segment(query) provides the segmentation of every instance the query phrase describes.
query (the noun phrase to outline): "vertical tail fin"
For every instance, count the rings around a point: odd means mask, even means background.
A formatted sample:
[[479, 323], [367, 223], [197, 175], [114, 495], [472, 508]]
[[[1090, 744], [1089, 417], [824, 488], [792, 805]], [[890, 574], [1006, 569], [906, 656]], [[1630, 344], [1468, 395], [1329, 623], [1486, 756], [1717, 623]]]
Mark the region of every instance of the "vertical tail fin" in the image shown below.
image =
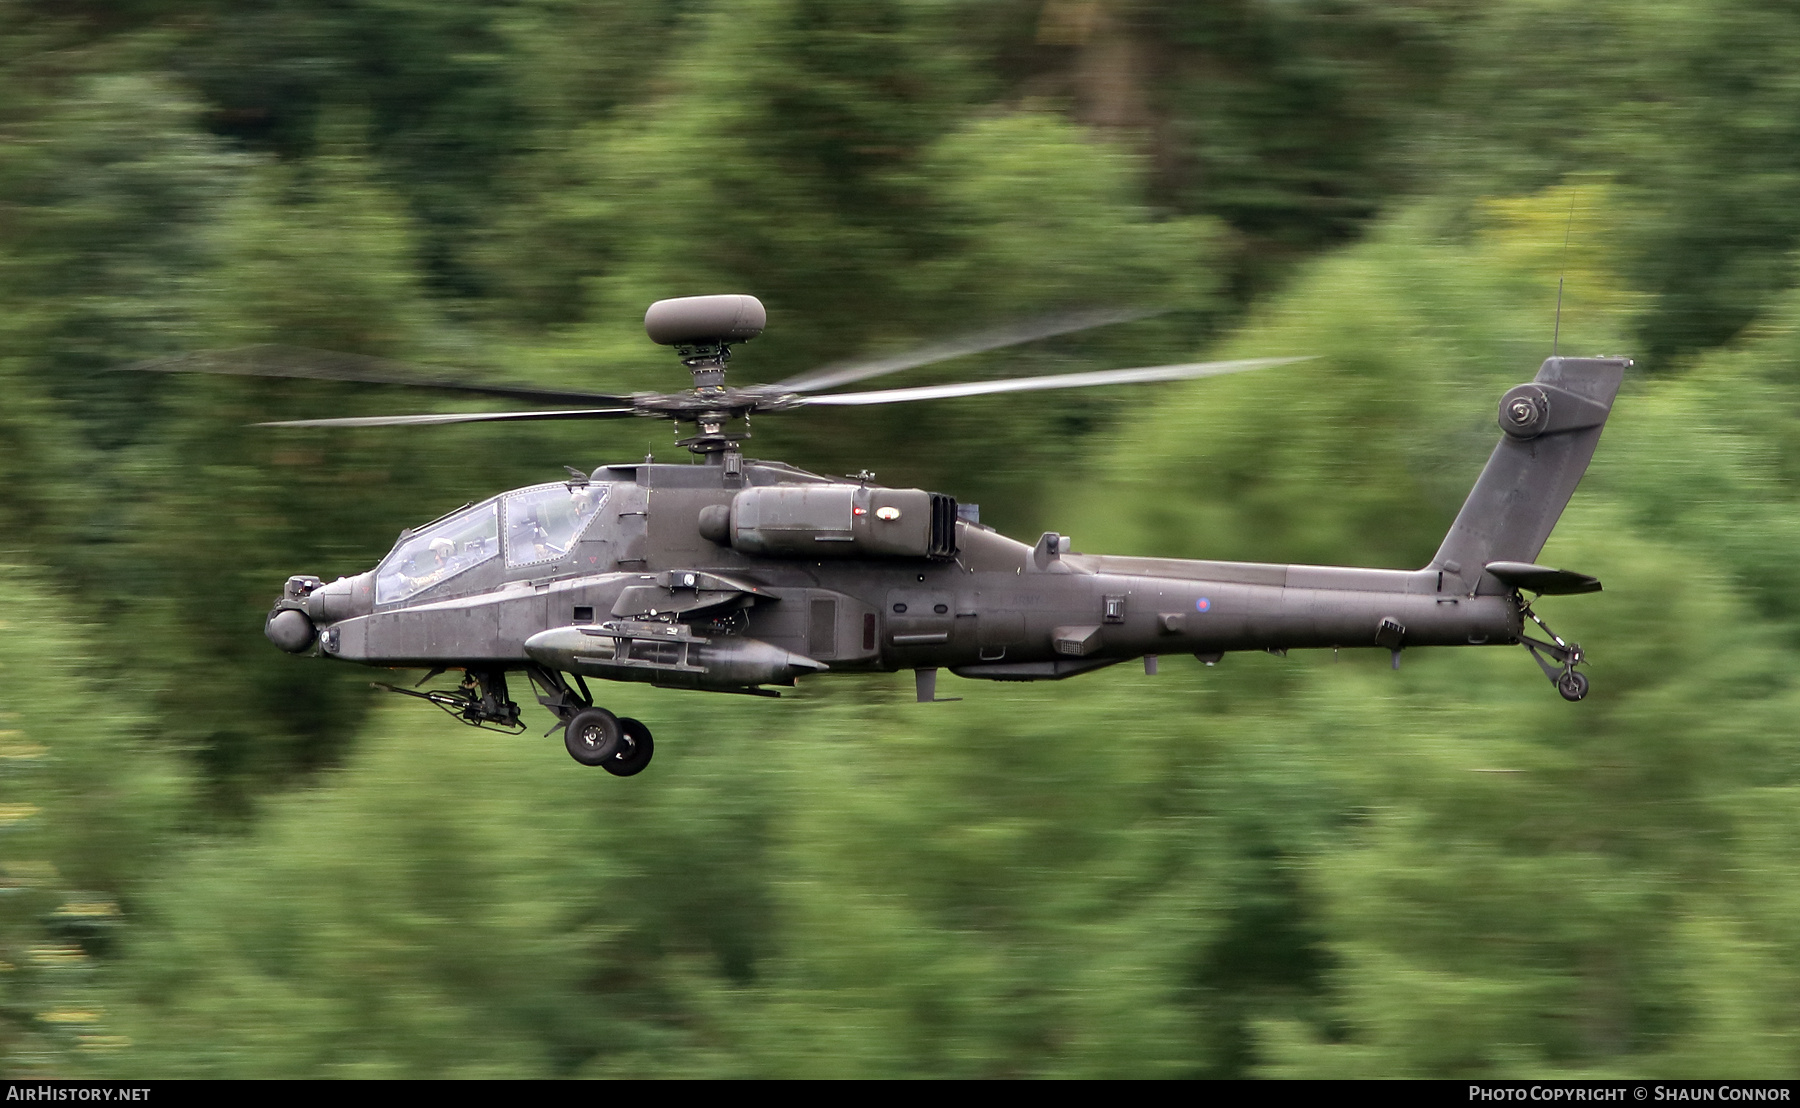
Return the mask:
[[1629, 361], [1624, 358], [1550, 358], [1544, 362], [1533, 382], [1510, 389], [1500, 401], [1499, 422], [1504, 433], [1429, 567], [1461, 581], [1465, 590], [1486, 585], [1481, 591], [1499, 591], [1505, 587], [1483, 573], [1487, 564], [1498, 561], [1530, 563], [1536, 559], [1591, 460]]

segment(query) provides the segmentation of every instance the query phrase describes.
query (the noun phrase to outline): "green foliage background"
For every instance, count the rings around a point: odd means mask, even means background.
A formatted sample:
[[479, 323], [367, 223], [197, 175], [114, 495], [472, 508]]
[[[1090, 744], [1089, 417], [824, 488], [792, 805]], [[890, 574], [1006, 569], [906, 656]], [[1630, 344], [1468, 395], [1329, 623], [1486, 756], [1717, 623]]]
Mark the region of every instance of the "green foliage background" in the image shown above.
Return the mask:
[[[1800, 17], [1772, 4], [1392, 0], [329, 0], [0, 4], [0, 1070], [11, 1076], [1774, 1076], [1800, 1070], [1800, 586], [1784, 569], [1800, 542], [1800, 291], [1789, 261], [1800, 233]], [[758, 421], [758, 454], [951, 491], [1010, 534], [1070, 531], [1087, 551], [1416, 567], [1428, 559], [1493, 443], [1493, 399], [1546, 356], [1562, 277], [1561, 349], [1638, 356], [1597, 458], [1543, 559], [1603, 577], [1606, 593], [1545, 606], [1592, 654], [1593, 696], [1565, 705], [1518, 651], [1410, 651], [1399, 674], [1382, 657], [1240, 656], [1038, 686], [960, 685], [961, 705], [921, 705], [892, 677], [816, 682], [777, 704], [623, 688], [608, 702], [653, 724], [663, 750], [651, 772], [625, 782], [580, 770], [549, 740], [475, 733], [369, 693], [365, 676], [279, 655], [259, 635], [265, 606], [287, 574], [360, 572], [409, 524], [499, 489], [669, 446], [663, 428], [453, 428], [391, 433], [261, 432], [254, 420], [418, 405], [386, 390], [112, 372], [178, 351], [274, 342], [469, 367], [493, 377], [597, 389], [669, 388], [671, 366], [637, 330], [650, 299], [724, 289], [762, 296], [773, 324], [733, 365], [754, 380], [1054, 309], [1154, 303], [1168, 316], [914, 373], [910, 382], [1236, 356], [1319, 354], [1284, 370], [1109, 395], [1054, 394]]]

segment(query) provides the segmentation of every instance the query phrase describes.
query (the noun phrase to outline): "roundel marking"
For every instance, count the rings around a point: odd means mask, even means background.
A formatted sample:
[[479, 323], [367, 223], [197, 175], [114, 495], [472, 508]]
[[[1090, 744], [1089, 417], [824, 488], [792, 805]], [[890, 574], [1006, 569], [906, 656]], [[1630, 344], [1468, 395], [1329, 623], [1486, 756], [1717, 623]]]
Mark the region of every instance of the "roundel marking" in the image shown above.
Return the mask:
[[1203, 613], [1209, 611], [1211, 606], [1211, 602], [1210, 598], [1203, 597], [1196, 599], [1195, 606], [1195, 611]]

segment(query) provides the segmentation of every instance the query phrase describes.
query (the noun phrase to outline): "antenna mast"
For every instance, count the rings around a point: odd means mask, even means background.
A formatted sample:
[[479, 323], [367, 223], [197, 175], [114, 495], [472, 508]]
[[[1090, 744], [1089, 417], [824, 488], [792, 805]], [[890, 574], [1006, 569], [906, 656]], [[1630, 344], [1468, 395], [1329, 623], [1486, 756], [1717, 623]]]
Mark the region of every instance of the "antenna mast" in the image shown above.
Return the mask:
[[1570, 211], [1565, 228], [1565, 240], [1560, 272], [1555, 317], [1555, 327], [1553, 333], [1553, 357], [1558, 356], [1560, 329], [1560, 318], [1566, 269], [1567, 254], [1577, 198], [1572, 195]]

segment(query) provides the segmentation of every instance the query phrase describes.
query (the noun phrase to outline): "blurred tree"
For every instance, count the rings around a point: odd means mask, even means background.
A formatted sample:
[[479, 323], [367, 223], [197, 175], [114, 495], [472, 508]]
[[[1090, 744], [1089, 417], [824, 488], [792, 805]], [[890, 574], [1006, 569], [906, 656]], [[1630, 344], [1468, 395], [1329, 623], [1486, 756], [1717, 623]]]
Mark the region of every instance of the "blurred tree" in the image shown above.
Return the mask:
[[[418, 440], [273, 432], [248, 426], [312, 396], [336, 410], [360, 410], [372, 400], [354, 390], [284, 389], [262, 381], [187, 379], [173, 381], [158, 437], [124, 458], [119, 472], [127, 493], [104, 523], [119, 546], [105, 568], [120, 611], [137, 625], [180, 629], [174, 637], [159, 635], [144, 662], [158, 670], [165, 739], [203, 758], [223, 811], [246, 813], [251, 795], [297, 770], [310, 770], [335, 758], [362, 708], [365, 682], [330, 673], [297, 673], [258, 641], [261, 618], [281, 580], [294, 572], [347, 573], [364, 570], [400, 527], [437, 513], [419, 501], [455, 508], [468, 476], [460, 466], [433, 466], [420, 454], [431, 446]], [[304, 171], [266, 166], [221, 217], [214, 234], [220, 257], [208, 276], [199, 314], [207, 346], [230, 347], [273, 340], [353, 353], [396, 355], [426, 348], [437, 322], [417, 279], [414, 225], [353, 147], [306, 162]]]
[[482, 270], [466, 256], [490, 221], [490, 210], [508, 199], [512, 166], [545, 141], [543, 133], [607, 113], [641, 90], [647, 69], [655, 64], [684, 4], [681, 0], [622, 3], [617, 0], [528, 0], [524, 3], [398, 0], [285, 0], [275, 4], [212, 0], [182, 18], [171, 62], [213, 106], [209, 122], [215, 132], [288, 160], [308, 158], [320, 149], [321, 125], [337, 114], [352, 112], [368, 118], [371, 149], [420, 223], [421, 276], [436, 292], [458, 298], [489, 292]]
[[[127, 1046], [104, 1003], [100, 961], [113, 954], [132, 898], [143, 889], [155, 859], [172, 845], [171, 834], [183, 801], [183, 781], [173, 761], [148, 743], [148, 722], [132, 701], [140, 691], [129, 675], [111, 670], [93, 635], [53, 593], [53, 577], [15, 562], [22, 552], [12, 549], [0, 567], [0, 770], [0, 1068], [10, 1076], [67, 1077], [91, 1072], [109, 1053]], [[104, 674], [110, 696], [95, 697], [96, 677]]]
[[1353, 0], [1243, 1], [1199, 5], [1147, 0], [1015, 0], [964, 6], [967, 32], [982, 45], [1011, 97], [1065, 104], [1073, 117], [1138, 145], [1150, 158], [1153, 194], [1159, 202], [1186, 213], [1214, 215], [1236, 231], [1233, 289], [1245, 300], [1284, 273], [1298, 256], [1354, 237], [1392, 195], [1421, 183], [1412, 166], [1392, 155], [1447, 78], [1444, 49], [1453, 38], [1454, 3], [1445, 14]]
[[420, 284], [416, 226], [376, 176], [373, 166], [355, 145], [346, 144], [310, 159], [299, 168], [266, 167], [226, 214], [215, 234], [221, 255], [207, 282], [205, 343], [211, 347], [274, 343], [359, 354], [398, 356], [430, 347], [438, 322]]
[[1446, 12], [1430, 1], [1401, 6], [1416, 20], [1456, 19], [1457, 27], [1443, 38], [1446, 79], [1431, 122], [1404, 146], [1425, 165], [1423, 180], [1436, 190], [1468, 195], [1539, 188], [1570, 172], [1615, 174], [1642, 205], [1635, 219], [1620, 229], [1633, 254], [1627, 271], [1633, 284], [1653, 295], [1635, 329], [1646, 365], [1665, 368], [1694, 351], [1728, 340], [1793, 279], [1787, 260], [1800, 231], [1795, 215], [1800, 173], [1790, 61], [1800, 47], [1800, 16], [1785, 7], [1754, 3], [1640, 5], [1611, 2], [1571, 6], [1535, 0], [1514, 0]]
[[[1142, 201], [1137, 158], [1049, 113], [1014, 113], [959, 127], [923, 153], [916, 184], [932, 208], [938, 248], [893, 278], [898, 298], [889, 309], [861, 322], [873, 346], [909, 346], [926, 334], [1060, 310], [1139, 304], [1176, 310], [1171, 316], [912, 374], [911, 381], [1031, 374], [1057, 370], [1179, 361], [1193, 356], [1199, 339], [1219, 317], [1217, 290], [1225, 264], [1217, 223], [1200, 217], [1162, 218]], [[1057, 490], [1042, 479], [1133, 401], [1128, 389], [1118, 395], [1043, 394], [1021, 404], [1016, 396], [917, 405], [908, 420], [880, 411], [821, 412], [777, 425], [782, 442], [825, 471], [851, 472], [880, 458], [885, 480], [949, 489], [966, 501], [990, 504], [990, 523], [1029, 528], [1046, 512]]]
[[[192, 126], [195, 107], [151, 76], [76, 77], [68, 94], [29, 108], [14, 104], [9, 140], [0, 144], [0, 191], [10, 217], [0, 227], [0, 294], [11, 307], [6, 327], [17, 371], [66, 403], [92, 445], [115, 446], [142, 435], [153, 379], [101, 376], [118, 363], [179, 349], [192, 340], [195, 282], [212, 260], [207, 228], [233, 190], [239, 166]], [[28, 76], [8, 73], [17, 85], [29, 86]]]
[[[1677, 1076], [1779, 1076], [1794, 1066], [1791, 974], [1746, 974], [1744, 963], [1778, 966], [1794, 954], [1792, 930], [1767, 909], [1792, 895], [1796, 879], [1787, 864], [1755, 869], [1734, 861], [1742, 843], [1792, 840], [1795, 760], [1788, 749], [1794, 698], [1791, 663], [1737, 601], [1706, 583], [1705, 565], [1625, 529], [1590, 504], [1586, 516], [1559, 531], [1556, 556], [1604, 576], [1611, 603], [1584, 615], [1584, 633], [1609, 644], [1593, 672], [1610, 698], [1578, 718], [1550, 703], [1494, 702], [1479, 677], [1453, 690], [1447, 671], [1434, 674], [1445, 709], [1397, 730], [1387, 711], [1357, 712], [1348, 674], [1331, 689], [1342, 710], [1330, 730], [1350, 796], [1362, 795], [1364, 817], [1310, 860], [1308, 885], [1319, 895], [1333, 959], [1330, 1011], [1315, 1025], [1265, 1024], [1260, 1038], [1270, 1076]], [[1720, 1052], [1718, 1028], [1757, 1011], [1755, 1035]], [[1735, 705], [1729, 716], [1711, 709], [1719, 696]]]
[[710, 12], [666, 75], [671, 88], [619, 127], [600, 131], [584, 190], [609, 198], [616, 262], [594, 285], [596, 317], [632, 325], [650, 300], [706, 288], [754, 288], [780, 319], [805, 320], [809, 325], [773, 332], [761, 342], [820, 361], [839, 356], [876, 321], [908, 314], [905, 284], [910, 266], [937, 246], [937, 216], [914, 174], [922, 151], [955, 124], [967, 78], [957, 54], [944, 52], [902, 0], [823, 4], [804, 0], [753, 0]]

